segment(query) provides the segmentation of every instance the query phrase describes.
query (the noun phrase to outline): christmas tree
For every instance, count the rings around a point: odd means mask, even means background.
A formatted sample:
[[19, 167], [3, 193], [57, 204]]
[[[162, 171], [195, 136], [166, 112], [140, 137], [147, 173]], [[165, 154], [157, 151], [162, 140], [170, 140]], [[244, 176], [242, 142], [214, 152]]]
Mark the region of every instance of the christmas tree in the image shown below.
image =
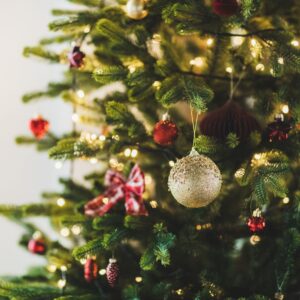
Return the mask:
[[[48, 27], [56, 34], [41, 40], [38, 46], [25, 48], [24, 56], [44, 58], [48, 62], [65, 65], [64, 79], [59, 82], [50, 82], [47, 90], [26, 94], [22, 100], [27, 103], [50, 97], [57, 97], [73, 106], [72, 131], [60, 136], [51, 131], [46, 110], [29, 122], [29, 134], [17, 138], [17, 143], [34, 145], [59, 163], [66, 160], [71, 160], [70, 178], [61, 178], [62, 191], [44, 191], [41, 203], [18, 206], [0, 205], [0, 213], [19, 223], [25, 230], [19, 243], [34, 255], [44, 255], [46, 262], [45, 266], [31, 268], [22, 278], [4, 277], [0, 280], [0, 299], [29, 300], [73, 300], [113, 299], [136, 300], [185, 299], [189, 300], [234, 299], [300, 299], [299, 272], [300, 231], [299, 216], [300, 185], [299, 177], [300, 67], [300, 3], [296, 0], [279, 1], [237, 0], [126, 0], [112, 1], [90, 0], [68, 0], [74, 4], [74, 10], [53, 10], [55, 19]], [[28, 221], [28, 217], [48, 216], [60, 239], [54, 241]], [[94, 165], [94, 169], [80, 182], [75, 182], [73, 164], [78, 159]]]

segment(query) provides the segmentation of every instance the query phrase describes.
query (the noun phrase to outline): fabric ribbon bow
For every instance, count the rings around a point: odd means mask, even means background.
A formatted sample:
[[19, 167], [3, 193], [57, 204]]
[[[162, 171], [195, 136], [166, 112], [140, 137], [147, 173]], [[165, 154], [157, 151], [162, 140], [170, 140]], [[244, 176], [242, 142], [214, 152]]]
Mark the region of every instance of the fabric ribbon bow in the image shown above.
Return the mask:
[[135, 165], [132, 169], [129, 176], [127, 180], [123, 176], [123, 175], [117, 172], [112, 170], [108, 170], [105, 176], [105, 186], [107, 186], [105, 193], [88, 202], [85, 206], [85, 215], [93, 217], [98, 216], [102, 216], [105, 214], [121, 200], [125, 198], [125, 207], [127, 215], [149, 215], [145, 207], [143, 202], [142, 195], [145, 189], [145, 183], [144, 174], [138, 165]]

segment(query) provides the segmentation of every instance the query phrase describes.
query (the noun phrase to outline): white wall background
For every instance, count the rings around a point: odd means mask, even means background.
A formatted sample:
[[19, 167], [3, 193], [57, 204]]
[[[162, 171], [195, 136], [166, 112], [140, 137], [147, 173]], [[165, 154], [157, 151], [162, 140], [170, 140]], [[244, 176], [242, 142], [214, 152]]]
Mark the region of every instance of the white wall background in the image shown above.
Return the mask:
[[[1, 38], [0, 59], [0, 85], [1, 89], [0, 98], [1, 103], [0, 116], [0, 135], [1, 139], [0, 156], [0, 203], [17, 204], [40, 201], [39, 195], [41, 191], [58, 189], [57, 178], [68, 174], [68, 165], [64, 166], [61, 170], [55, 169], [53, 161], [48, 160], [47, 154], [38, 154], [33, 147], [18, 147], [14, 141], [15, 136], [28, 133], [28, 120], [36, 113], [40, 113], [51, 122], [54, 132], [61, 132], [71, 126], [68, 121], [70, 120], [70, 109], [57, 99], [50, 104], [50, 101], [41, 101], [37, 103], [25, 105], [21, 103], [21, 95], [26, 92], [46, 87], [47, 81], [59, 79], [64, 67], [46, 64], [44, 62], [32, 59], [26, 59], [22, 57], [22, 50], [24, 46], [33, 45], [42, 37], [49, 35], [47, 25], [52, 18], [50, 14], [50, 9], [65, 6], [67, 1], [57, 0], [11, 0], [0, 2], [0, 34]], [[0, 274], [23, 274], [28, 266], [40, 263], [43, 259], [28, 253], [17, 245], [18, 239], [22, 232], [21, 228], [0, 216]]]

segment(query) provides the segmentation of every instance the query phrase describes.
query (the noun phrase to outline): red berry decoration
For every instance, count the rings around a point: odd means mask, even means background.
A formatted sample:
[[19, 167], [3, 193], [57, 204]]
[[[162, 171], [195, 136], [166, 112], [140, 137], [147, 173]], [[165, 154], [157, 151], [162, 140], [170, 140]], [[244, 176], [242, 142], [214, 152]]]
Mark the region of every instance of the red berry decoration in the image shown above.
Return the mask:
[[155, 142], [156, 143], [162, 146], [169, 146], [173, 144], [177, 138], [178, 136], [178, 129], [176, 125], [176, 124], [171, 121], [170, 120], [168, 115], [164, 115], [163, 120], [162, 120], [155, 124], [154, 130], [153, 133], [153, 138]]
[[71, 69], [72, 68], [80, 68], [83, 64], [85, 56], [85, 55], [86, 54], [81, 51], [79, 46], [75, 46], [72, 51], [69, 55], [68, 57]]
[[49, 122], [41, 117], [41, 116], [36, 117], [38, 118], [31, 119], [29, 123], [29, 127], [31, 131], [37, 139], [41, 139], [45, 136], [49, 129]]
[[41, 255], [45, 254], [46, 250], [46, 245], [44, 241], [45, 240], [39, 239], [31, 239], [28, 244], [28, 250], [32, 253], [36, 254]]
[[85, 280], [89, 283], [90, 283], [97, 279], [98, 273], [98, 266], [94, 258], [88, 258], [84, 266], [84, 274]]
[[222, 140], [225, 140], [230, 133], [235, 133], [241, 141], [246, 141], [252, 132], [257, 131], [261, 131], [261, 127], [255, 118], [243, 108], [238, 104], [231, 100], [229, 100], [222, 106], [212, 111], [207, 113], [200, 122], [200, 128], [201, 134], [212, 137]]
[[288, 121], [284, 120], [284, 116], [283, 114], [279, 114], [275, 116], [275, 118], [274, 122], [270, 123], [267, 128], [267, 132], [268, 136], [270, 142], [277, 141], [284, 141], [288, 139], [289, 135], [289, 133], [292, 129], [292, 124]]
[[218, 15], [224, 17], [229, 17], [234, 15], [237, 14], [237, 13], [239, 9], [239, 5], [237, 1], [238, 0], [214, 0], [212, 5], [213, 7], [213, 12]]
[[119, 276], [119, 267], [116, 259], [112, 258], [109, 261], [109, 263], [106, 269], [106, 274], [107, 280], [110, 286], [113, 287], [115, 286], [118, 280]]
[[253, 216], [249, 218], [247, 224], [249, 228], [249, 230], [253, 233], [255, 233], [263, 231], [266, 225], [265, 219], [261, 216], [261, 211], [258, 209], [257, 209], [253, 212]]

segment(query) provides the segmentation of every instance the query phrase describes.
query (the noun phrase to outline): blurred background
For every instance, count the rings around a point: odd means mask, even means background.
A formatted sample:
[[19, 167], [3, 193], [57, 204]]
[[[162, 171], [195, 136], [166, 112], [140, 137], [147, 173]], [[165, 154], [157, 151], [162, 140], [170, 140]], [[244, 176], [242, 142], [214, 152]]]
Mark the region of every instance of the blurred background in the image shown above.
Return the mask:
[[[62, 8], [67, 6], [67, 1], [55, 0], [12, 0], [0, 2], [0, 32], [2, 40], [0, 51], [0, 81], [1, 87], [0, 134], [1, 138], [0, 161], [1, 170], [0, 175], [0, 203], [15, 204], [40, 201], [40, 192], [45, 191], [50, 191], [59, 189], [57, 179], [61, 176], [67, 176], [69, 171], [69, 165], [63, 165], [61, 169], [56, 169], [54, 162], [49, 160], [46, 153], [37, 153], [33, 147], [21, 147], [16, 145], [14, 140], [17, 135], [28, 134], [28, 120], [38, 113], [50, 121], [52, 131], [59, 133], [71, 128], [71, 109], [60, 101], [46, 100], [26, 105], [21, 102], [22, 93], [45, 88], [49, 80], [59, 80], [62, 72], [67, 66], [50, 65], [42, 61], [34, 59], [27, 59], [22, 56], [23, 47], [35, 45], [40, 38], [50, 35], [47, 25], [52, 19], [51, 14], [51, 8]], [[30, 266], [43, 262], [43, 258], [32, 255], [16, 245], [22, 232], [22, 228], [6, 219], [0, 217], [0, 271], [0, 275], [21, 274]], [[37, 220], [44, 228], [48, 228], [48, 220]]]

